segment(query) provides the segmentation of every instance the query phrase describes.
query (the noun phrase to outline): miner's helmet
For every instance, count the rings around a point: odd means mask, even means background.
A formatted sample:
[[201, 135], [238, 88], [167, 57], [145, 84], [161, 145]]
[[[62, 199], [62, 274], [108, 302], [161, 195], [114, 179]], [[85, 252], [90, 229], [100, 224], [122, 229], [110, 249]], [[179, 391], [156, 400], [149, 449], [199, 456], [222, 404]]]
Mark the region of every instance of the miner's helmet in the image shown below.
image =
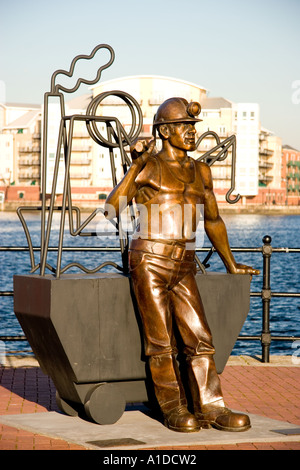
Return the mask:
[[201, 107], [200, 103], [196, 102], [192, 102], [188, 103], [187, 99], [181, 98], [176, 97], [168, 99], [161, 104], [158, 109], [154, 117], [153, 126], [155, 128], [163, 124], [175, 123], [186, 122], [191, 122], [195, 123], [203, 120], [196, 118], [201, 112]]

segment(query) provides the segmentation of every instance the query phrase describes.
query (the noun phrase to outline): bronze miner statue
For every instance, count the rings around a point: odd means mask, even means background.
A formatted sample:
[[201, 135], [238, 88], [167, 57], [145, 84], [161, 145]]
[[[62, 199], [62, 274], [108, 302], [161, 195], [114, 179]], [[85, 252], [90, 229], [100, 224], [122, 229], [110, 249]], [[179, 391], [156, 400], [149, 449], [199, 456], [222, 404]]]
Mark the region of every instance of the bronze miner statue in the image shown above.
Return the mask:
[[[196, 283], [195, 236], [199, 215], [199, 208], [203, 207], [205, 232], [224, 263], [228, 273], [257, 275], [260, 271], [236, 262], [230, 248], [225, 225], [219, 213], [213, 189], [211, 170], [206, 163], [197, 161], [187, 155], [188, 151], [195, 151], [195, 127], [201, 108], [198, 102], [188, 103], [185, 99], [175, 97], [167, 100], [160, 105], [154, 119], [154, 137], [157, 131], [162, 141], [162, 149], [155, 154], [156, 137], [149, 142], [139, 140], [131, 148], [132, 163], [124, 177], [108, 196], [105, 209], [107, 219], [120, 214], [134, 197], [139, 213], [139, 222], [129, 248], [129, 266], [133, 287], [143, 326], [145, 350], [149, 363], [155, 394], [163, 416], [165, 426], [172, 430], [182, 432], [192, 432], [212, 426], [223, 431], [244, 431], [250, 428], [250, 418], [245, 414], [232, 412], [225, 405], [222, 391], [213, 356], [215, 352], [210, 331]], [[176, 358], [178, 353], [175, 338], [175, 327], [182, 340], [188, 371], [188, 385], [193, 403], [192, 414], [188, 409], [188, 404], [181, 375]]]

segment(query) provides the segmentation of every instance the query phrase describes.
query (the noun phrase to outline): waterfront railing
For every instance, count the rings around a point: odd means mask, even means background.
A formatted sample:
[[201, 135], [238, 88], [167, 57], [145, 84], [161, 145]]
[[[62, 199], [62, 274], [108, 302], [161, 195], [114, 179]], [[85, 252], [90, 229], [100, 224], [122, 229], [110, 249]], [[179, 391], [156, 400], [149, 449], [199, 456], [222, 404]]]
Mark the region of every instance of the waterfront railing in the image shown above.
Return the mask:
[[[273, 254], [296, 253], [300, 253], [300, 248], [274, 248], [271, 244], [272, 239], [268, 234], [262, 238], [263, 245], [259, 247], [247, 248], [231, 248], [232, 252], [247, 253], [261, 253], [263, 260], [263, 277], [261, 291], [250, 291], [250, 297], [260, 297], [262, 301], [262, 325], [260, 334], [254, 335], [242, 335], [238, 336], [237, 340], [246, 341], [260, 341], [261, 349], [262, 363], [270, 363], [270, 347], [272, 341], [300, 341], [300, 336], [276, 335], [272, 335], [270, 330], [271, 304], [272, 298], [300, 298], [300, 292], [276, 292], [271, 289], [271, 258]], [[121, 248], [115, 247], [89, 247], [80, 246], [76, 247], [63, 247], [63, 251], [68, 252], [119, 252]], [[0, 335], [0, 341], [8, 342], [15, 341], [28, 341], [25, 335]], [[0, 252], [28, 252], [30, 248], [22, 246], [18, 247], [8, 246], [1, 246]], [[202, 264], [206, 269], [208, 262], [215, 250], [214, 248], [204, 248], [197, 248], [197, 252], [203, 252], [207, 254]], [[0, 291], [0, 297], [13, 297], [14, 291]], [[57, 247], [49, 247], [47, 251], [57, 251]], [[32, 247], [33, 251], [40, 252], [40, 247]]]

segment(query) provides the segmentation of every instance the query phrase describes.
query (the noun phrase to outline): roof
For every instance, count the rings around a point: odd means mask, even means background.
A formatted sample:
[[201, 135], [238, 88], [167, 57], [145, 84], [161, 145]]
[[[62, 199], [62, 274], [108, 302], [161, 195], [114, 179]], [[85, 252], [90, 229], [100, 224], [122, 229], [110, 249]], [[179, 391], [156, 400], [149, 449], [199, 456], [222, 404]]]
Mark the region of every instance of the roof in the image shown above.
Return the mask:
[[4, 126], [4, 129], [15, 129], [28, 128], [36, 119], [39, 114], [41, 114], [41, 111], [37, 110], [31, 110], [26, 113], [10, 123], [9, 125]]
[[289, 145], [284, 145], [283, 144], [282, 149], [291, 150], [296, 152], [300, 152], [300, 151]]
[[274, 135], [274, 132], [262, 126], [261, 126], [260, 130], [262, 134], [263, 133], [267, 134], [271, 136], [272, 135]]
[[232, 102], [224, 98], [220, 97], [207, 97], [202, 100], [201, 105], [202, 109], [212, 109], [231, 108], [232, 106]]
[[203, 90], [208, 91], [208, 89], [207, 88], [195, 83], [172, 77], [163, 76], [155, 75], [137, 75], [133, 76], [127, 76], [116, 78], [101, 82], [101, 81], [91, 87], [91, 89], [104, 85], [106, 85], [110, 83], [116, 82], [133, 79], [137, 79], [150, 78], [155, 79], [168, 80], [177, 82], [181, 82], [183, 84], [195, 87]]
[[18, 103], [12, 103], [8, 102], [4, 103], [4, 102], [0, 104], [7, 108], [26, 108], [30, 110], [37, 109], [41, 109], [41, 105], [40, 104], [36, 104]]
[[68, 109], [86, 109], [93, 97], [92, 93], [88, 93], [83, 95], [75, 97], [65, 103]]

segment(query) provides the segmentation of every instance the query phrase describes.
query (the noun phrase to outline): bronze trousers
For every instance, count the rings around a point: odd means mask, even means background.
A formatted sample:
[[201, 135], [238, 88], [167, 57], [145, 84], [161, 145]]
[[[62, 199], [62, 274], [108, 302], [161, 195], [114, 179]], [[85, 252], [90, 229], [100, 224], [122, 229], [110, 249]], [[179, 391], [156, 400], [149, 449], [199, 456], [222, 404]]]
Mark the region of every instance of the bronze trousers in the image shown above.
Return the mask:
[[180, 405], [188, 405], [176, 358], [178, 352], [174, 332], [174, 322], [182, 339], [185, 354], [187, 359], [190, 391], [193, 399], [194, 411], [201, 411], [201, 405], [211, 404], [215, 402], [220, 406], [224, 406], [223, 397], [220, 384], [213, 357], [215, 350], [213, 346], [211, 333], [207, 323], [201, 299], [195, 279], [196, 267], [194, 260], [194, 250], [188, 251], [180, 244], [159, 243], [146, 240], [136, 239], [131, 242], [129, 254], [129, 265], [133, 287], [143, 326], [145, 353], [149, 358], [149, 365], [154, 386], [156, 397], [163, 412], [168, 412]]

